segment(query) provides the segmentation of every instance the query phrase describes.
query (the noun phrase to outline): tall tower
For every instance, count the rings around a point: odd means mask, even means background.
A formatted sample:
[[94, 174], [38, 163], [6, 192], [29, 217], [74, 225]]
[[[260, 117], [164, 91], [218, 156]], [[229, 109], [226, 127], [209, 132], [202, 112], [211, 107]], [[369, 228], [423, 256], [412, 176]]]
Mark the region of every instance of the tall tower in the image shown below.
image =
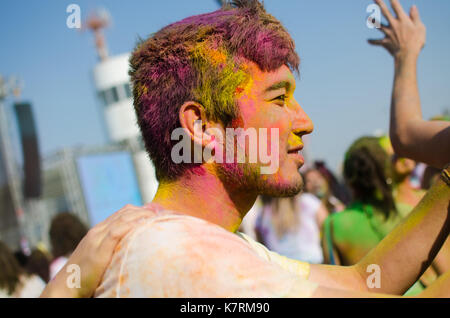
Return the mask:
[[144, 149], [133, 105], [133, 101], [129, 75], [128, 76], [130, 54], [127, 53], [115, 56], [109, 56], [105, 39], [102, 30], [108, 26], [110, 22], [109, 14], [104, 9], [90, 14], [87, 19], [85, 28], [87, 28], [94, 33], [97, 51], [100, 61], [95, 66], [93, 70], [93, 77], [96, 90], [99, 97], [110, 140], [115, 143], [120, 142], [126, 142], [133, 150], [133, 159], [142, 196], [143, 202], [148, 202], [152, 200], [158, 186], [153, 165]]
[[90, 13], [87, 19], [84, 27], [92, 31], [94, 35], [97, 52], [100, 62], [94, 67], [93, 74], [95, 87], [98, 95], [101, 101], [101, 105], [106, 123], [110, 140], [114, 142], [119, 142], [139, 136], [139, 130], [136, 123], [136, 119], [132, 105], [132, 97], [128, 73], [128, 64], [129, 54], [124, 54], [116, 56], [109, 56], [105, 38], [103, 34], [103, 29], [109, 26], [111, 20], [107, 10], [101, 9]]
[[101, 61], [94, 67], [93, 74], [95, 87], [100, 100], [110, 140], [114, 142], [120, 142], [128, 139], [135, 138], [140, 135], [133, 106], [132, 96], [128, 72], [128, 67], [129, 53], [107, 58]]

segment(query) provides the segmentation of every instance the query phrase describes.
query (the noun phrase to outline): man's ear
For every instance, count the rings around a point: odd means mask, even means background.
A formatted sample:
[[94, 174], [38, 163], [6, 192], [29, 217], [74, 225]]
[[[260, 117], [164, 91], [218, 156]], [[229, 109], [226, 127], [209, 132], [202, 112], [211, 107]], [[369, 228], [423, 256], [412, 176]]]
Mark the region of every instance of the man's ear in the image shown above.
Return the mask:
[[206, 114], [204, 107], [200, 104], [192, 101], [188, 101], [183, 104], [180, 109], [179, 116], [180, 123], [182, 127], [193, 142], [204, 147], [208, 145], [212, 140], [211, 136], [207, 133], [207, 129], [215, 125], [214, 123], [210, 123], [207, 119]]

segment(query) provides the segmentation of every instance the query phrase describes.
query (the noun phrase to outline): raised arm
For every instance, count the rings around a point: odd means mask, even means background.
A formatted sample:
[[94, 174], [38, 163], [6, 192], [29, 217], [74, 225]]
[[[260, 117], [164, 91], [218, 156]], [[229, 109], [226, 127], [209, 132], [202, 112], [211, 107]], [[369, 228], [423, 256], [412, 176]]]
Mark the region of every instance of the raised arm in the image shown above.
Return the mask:
[[384, 46], [394, 58], [395, 64], [395, 74], [391, 105], [390, 132], [391, 141], [395, 151], [398, 155], [420, 161], [436, 167], [441, 168], [450, 161], [450, 127], [450, 123], [442, 121], [425, 121], [422, 116], [417, 79], [417, 63], [420, 52], [425, 44], [426, 36], [426, 29], [420, 18], [416, 5], [411, 8], [409, 16], [403, 9], [398, 0], [390, 0], [397, 17], [392, 15], [389, 9], [382, 0], [374, 0], [381, 8], [383, 14], [388, 21], [390, 25], [382, 25], [380, 29], [385, 35], [385, 39], [369, 40], [370, 44]]

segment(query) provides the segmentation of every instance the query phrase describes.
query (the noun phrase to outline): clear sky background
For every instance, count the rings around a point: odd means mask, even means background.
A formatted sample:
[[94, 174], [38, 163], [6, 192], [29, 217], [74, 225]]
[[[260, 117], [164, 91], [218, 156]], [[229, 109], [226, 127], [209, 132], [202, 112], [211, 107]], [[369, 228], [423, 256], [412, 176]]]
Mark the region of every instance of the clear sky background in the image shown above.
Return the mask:
[[[93, 9], [100, 7], [108, 8], [114, 24], [105, 32], [109, 51], [112, 55], [132, 51], [138, 36], [144, 37], [166, 25], [191, 15], [213, 11], [219, 8], [215, 0], [132, 0], [128, 1], [116, 0], [105, 1], [91, 0], [56, 1], [2, 0], [0, 6], [0, 74], [6, 76], [19, 75], [25, 84], [21, 98], [33, 102], [39, 135], [41, 154], [45, 156], [64, 147], [102, 144], [106, 142], [99, 104], [94, 90], [91, 70], [97, 61], [92, 34], [80, 32], [66, 27], [66, 7], [72, 3], [79, 4], [83, 18]], [[316, 159], [325, 159], [333, 169], [337, 170], [349, 145], [360, 136], [373, 133], [378, 130], [388, 131], [389, 110], [393, 73], [393, 61], [387, 52], [380, 48], [368, 45], [366, 39], [381, 37], [381, 32], [366, 28], [366, 8], [372, 2], [368, 0], [266, 0], [265, 4], [268, 11], [283, 22], [294, 38], [301, 58], [301, 74], [297, 84], [296, 98], [315, 123], [315, 130], [309, 141], [308, 151]], [[420, 58], [419, 74], [424, 116], [428, 118], [450, 108], [450, 17], [450, 0], [402, 0], [402, 4], [409, 9], [412, 4], [417, 4], [428, 31], [427, 45]]]

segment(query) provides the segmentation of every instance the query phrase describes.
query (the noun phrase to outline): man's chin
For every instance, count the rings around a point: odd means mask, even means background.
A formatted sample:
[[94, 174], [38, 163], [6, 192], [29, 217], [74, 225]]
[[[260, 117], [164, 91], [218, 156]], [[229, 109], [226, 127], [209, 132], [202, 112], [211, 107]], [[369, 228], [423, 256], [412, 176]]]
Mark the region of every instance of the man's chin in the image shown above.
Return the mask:
[[258, 194], [276, 197], [289, 197], [294, 196], [303, 190], [303, 180], [299, 172], [293, 173], [289, 176], [285, 176], [287, 173], [278, 172], [270, 175], [265, 175], [260, 173], [260, 167], [257, 165], [252, 165], [248, 164], [244, 165], [240, 164], [222, 164], [217, 166], [217, 170], [223, 181], [236, 188], [246, 191], [251, 191], [255, 190]]
[[268, 180], [260, 184], [258, 188], [260, 194], [268, 196], [277, 197], [291, 197], [296, 195], [303, 190], [303, 182], [301, 178], [299, 180], [288, 182], [271, 182]]

